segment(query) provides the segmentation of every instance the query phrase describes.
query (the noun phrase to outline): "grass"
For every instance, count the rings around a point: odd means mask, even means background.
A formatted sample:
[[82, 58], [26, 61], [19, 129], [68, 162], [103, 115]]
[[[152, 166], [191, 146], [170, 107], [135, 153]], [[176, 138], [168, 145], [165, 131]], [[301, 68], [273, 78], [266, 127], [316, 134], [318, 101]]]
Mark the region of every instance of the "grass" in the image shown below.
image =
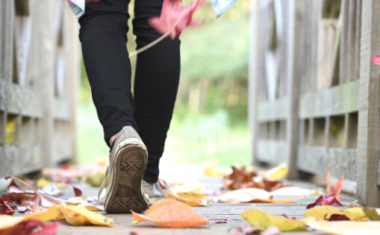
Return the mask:
[[[178, 113], [181, 109], [176, 109], [173, 118], [166, 143], [163, 161], [175, 164], [191, 164], [200, 163], [212, 159], [218, 159], [221, 165], [228, 166], [234, 164], [247, 165], [251, 163], [250, 155], [248, 126], [246, 122], [242, 122], [233, 126], [229, 124], [229, 115], [227, 111], [223, 110], [217, 110], [211, 114], [207, 115], [197, 115], [189, 113], [184, 117]], [[103, 137], [103, 130], [98, 120], [95, 108], [93, 104], [89, 102], [81, 102], [79, 107], [77, 120], [78, 126], [78, 160], [79, 164], [90, 163], [108, 156], [108, 148], [105, 143]]]

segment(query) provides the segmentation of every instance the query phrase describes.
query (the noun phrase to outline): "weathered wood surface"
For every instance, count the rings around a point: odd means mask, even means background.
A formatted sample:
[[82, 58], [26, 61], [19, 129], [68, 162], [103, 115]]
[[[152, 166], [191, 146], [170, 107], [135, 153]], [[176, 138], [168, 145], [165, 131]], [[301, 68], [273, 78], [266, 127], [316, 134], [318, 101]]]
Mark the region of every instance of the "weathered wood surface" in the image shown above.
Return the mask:
[[362, 11], [361, 45], [360, 64], [360, 86], [359, 109], [359, 135], [358, 146], [357, 169], [357, 175], [359, 199], [368, 206], [375, 206], [380, 204], [380, 191], [378, 186], [379, 170], [380, 130], [380, 111], [379, 107], [380, 95], [380, 88], [379, 84], [380, 74], [380, 67], [371, 63], [370, 59], [380, 53], [380, 28], [378, 24], [380, 21], [380, 1], [372, 0], [363, 0]]
[[[132, 214], [107, 214], [106, 216], [114, 219], [115, 224], [112, 228], [89, 226], [72, 226], [66, 223], [61, 223], [58, 234], [70, 234], [74, 233], [83, 235], [88, 234], [128, 234], [131, 232], [141, 232], [145, 234], [203, 234], [208, 235], [210, 234], [231, 235], [235, 234], [234, 227], [248, 226], [247, 222], [241, 219], [240, 214], [248, 209], [259, 209], [275, 215], [280, 216], [284, 213], [289, 216], [294, 216], [298, 219], [304, 218], [302, 213], [306, 211], [306, 205], [314, 201], [319, 196], [315, 195], [313, 196], [306, 196], [298, 202], [287, 204], [248, 203], [237, 204], [211, 203], [209, 207], [192, 207], [199, 213], [210, 221], [230, 219], [232, 223], [226, 224], [216, 224], [208, 225], [196, 228], [178, 229], [171, 229], [159, 227], [151, 222], [145, 222], [132, 226], [130, 225], [133, 220]], [[177, 166], [163, 165], [160, 170], [162, 178], [169, 182], [177, 182], [181, 179], [188, 180], [197, 180], [203, 183], [207, 189], [211, 189], [219, 191], [222, 185], [222, 180], [218, 178], [211, 178], [203, 176], [199, 168], [192, 166]], [[97, 194], [97, 188], [93, 188], [87, 185], [79, 185], [86, 196], [92, 196]], [[289, 181], [298, 186], [311, 189], [319, 188], [317, 186], [309, 183], [294, 181]], [[347, 204], [353, 202], [354, 198], [346, 195], [342, 195], [343, 201], [343, 209], [348, 209]], [[308, 231], [304, 232], [291, 232], [285, 234], [294, 235], [325, 234], [317, 231]]]
[[79, 54], [78, 25], [77, 20], [68, 7], [65, 0], [52, 1], [48, 0], [31, 1], [17, 0], [1, 0], [0, 5], [0, 52], [0, 152], [0, 176], [23, 174], [42, 169], [73, 157], [76, 152], [75, 127], [76, 94], [79, 76]]

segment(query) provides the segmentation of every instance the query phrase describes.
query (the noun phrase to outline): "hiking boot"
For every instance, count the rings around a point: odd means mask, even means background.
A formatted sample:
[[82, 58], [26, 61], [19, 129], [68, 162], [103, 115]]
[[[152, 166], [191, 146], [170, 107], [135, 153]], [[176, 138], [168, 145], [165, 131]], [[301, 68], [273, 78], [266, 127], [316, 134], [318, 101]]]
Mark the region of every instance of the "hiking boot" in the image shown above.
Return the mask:
[[147, 182], [143, 180], [142, 184], [144, 192], [145, 193], [149, 196], [150, 205], [162, 198], [166, 198], [166, 194], [165, 192], [168, 188], [166, 182], [160, 179], [157, 182], [153, 184]]
[[[128, 213], [132, 210], [135, 212], [142, 212], [148, 208], [149, 200], [143, 192], [142, 181], [146, 168], [148, 157], [146, 147], [137, 133], [132, 127], [126, 125], [117, 136], [112, 147], [109, 158], [110, 163], [107, 168], [105, 178], [100, 188], [98, 195], [99, 198], [104, 204], [105, 211], [109, 213]], [[103, 191], [107, 178], [109, 178], [107, 186], [105, 191]]]

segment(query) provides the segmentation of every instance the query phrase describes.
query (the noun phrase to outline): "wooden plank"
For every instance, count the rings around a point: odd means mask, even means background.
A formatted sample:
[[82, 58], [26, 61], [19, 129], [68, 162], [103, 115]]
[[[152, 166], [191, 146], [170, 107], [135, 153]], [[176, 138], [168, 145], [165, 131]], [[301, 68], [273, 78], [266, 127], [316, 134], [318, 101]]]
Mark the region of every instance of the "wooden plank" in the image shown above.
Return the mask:
[[364, 0], [362, 7], [361, 51], [360, 55], [361, 59], [360, 64], [360, 86], [359, 109], [359, 127], [358, 146], [357, 169], [357, 189], [359, 200], [367, 206], [379, 206], [380, 191], [377, 185], [379, 164], [378, 160], [379, 158], [380, 138], [380, 121], [379, 107], [380, 95], [380, 86], [378, 85], [380, 76], [380, 67], [370, 63], [371, 57], [380, 54], [380, 29], [379, 25], [380, 19], [380, 1], [374, 0]]
[[260, 80], [264, 79], [259, 79], [262, 71], [260, 64], [260, 57], [259, 53], [261, 47], [259, 47], [260, 43], [260, 39], [256, 36], [260, 31], [260, 27], [259, 20], [260, 16], [259, 12], [260, 0], [251, 0], [250, 31], [249, 64], [248, 91], [249, 95], [248, 100], [248, 119], [251, 136], [251, 146], [252, 162], [255, 166], [257, 163], [257, 158], [256, 154], [257, 148], [257, 141], [259, 133], [259, 125], [257, 120], [258, 114], [257, 106], [258, 108], [259, 90]]
[[356, 3], [356, 19], [355, 26], [356, 24], [355, 41], [355, 61], [354, 59], [355, 67], [355, 75], [354, 73], [355, 79], [360, 79], [360, 57], [361, 37], [361, 29], [362, 9], [362, 0], [357, 0]]
[[289, 108], [289, 104], [288, 99], [287, 97], [283, 97], [272, 101], [261, 102], [257, 104], [258, 114], [257, 120], [260, 122], [272, 121], [277, 120], [285, 120], [287, 117], [287, 111]]
[[339, 66], [340, 64], [339, 73], [339, 84], [344, 84], [345, 82], [350, 80], [350, 68], [349, 70], [350, 62], [349, 52], [350, 48], [350, 14], [350, 1], [352, 0], [344, 0], [342, 1], [341, 2], [341, 13], [342, 23], [341, 28], [340, 47]]
[[269, 140], [265, 140], [259, 139], [261, 140], [257, 140], [256, 155], [257, 160], [261, 162], [264, 162], [273, 164], [284, 163], [288, 162], [288, 156], [284, 153], [287, 153], [289, 145], [286, 141]]

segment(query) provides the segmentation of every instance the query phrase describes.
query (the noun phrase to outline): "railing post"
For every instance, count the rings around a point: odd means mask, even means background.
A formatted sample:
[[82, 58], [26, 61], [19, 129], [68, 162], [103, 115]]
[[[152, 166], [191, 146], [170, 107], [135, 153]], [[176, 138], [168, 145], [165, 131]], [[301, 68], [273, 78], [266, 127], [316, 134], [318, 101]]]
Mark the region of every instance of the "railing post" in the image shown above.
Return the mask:
[[358, 143], [357, 166], [357, 191], [359, 200], [366, 206], [379, 206], [380, 198], [380, 190], [377, 184], [378, 179], [380, 140], [380, 111], [379, 107], [380, 95], [380, 66], [372, 64], [370, 61], [371, 57], [380, 54], [380, 1], [376, 0], [363, 0], [362, 11], [361, 41], [360, 58], [360, 86], [359, 109], [359, 130]]

